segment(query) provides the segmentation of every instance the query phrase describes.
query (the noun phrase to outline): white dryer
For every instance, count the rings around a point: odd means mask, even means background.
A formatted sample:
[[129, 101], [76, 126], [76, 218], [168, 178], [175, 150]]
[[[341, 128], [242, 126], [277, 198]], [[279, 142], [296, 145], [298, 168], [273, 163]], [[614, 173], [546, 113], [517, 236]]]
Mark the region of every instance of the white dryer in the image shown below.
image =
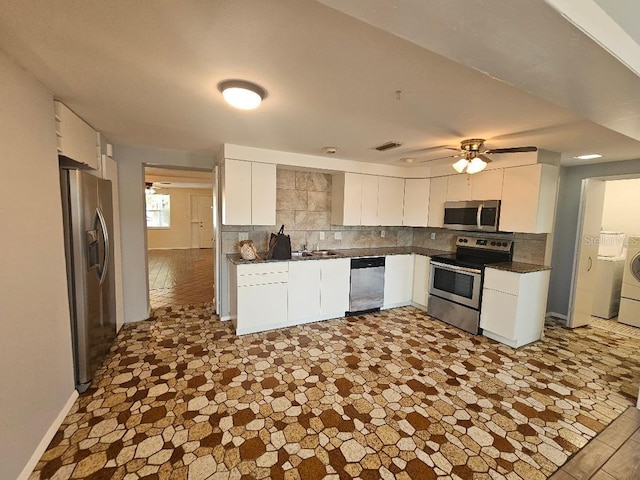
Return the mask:
[[640, 237], [629, 237], [627, 254], [624, 268], [622, 290], [618, 322], [633, 326], [640, 327]]
[[604, 231], [600, 233], [600, 243], [598, 253], [598, 259], [595, 265], [596, 270], [595, 275], [595, 281], [596, 283], [593, 298], [592, 315], [598, 317], [607, 319], [618, 316], [621, 294], [623, 272], [626, 261], [625, 243], [626, 235], [620, 232], [606, 232]]

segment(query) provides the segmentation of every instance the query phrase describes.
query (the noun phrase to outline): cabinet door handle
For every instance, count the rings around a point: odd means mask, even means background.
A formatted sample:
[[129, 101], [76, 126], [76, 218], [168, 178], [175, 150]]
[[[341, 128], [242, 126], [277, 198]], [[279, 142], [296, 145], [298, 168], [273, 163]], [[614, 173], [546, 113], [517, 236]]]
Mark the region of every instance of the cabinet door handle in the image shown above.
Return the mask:
[[591, 256], [589, 256], [588, 259], [588, 265], [587, 272], [591, 271], [593, 263]]

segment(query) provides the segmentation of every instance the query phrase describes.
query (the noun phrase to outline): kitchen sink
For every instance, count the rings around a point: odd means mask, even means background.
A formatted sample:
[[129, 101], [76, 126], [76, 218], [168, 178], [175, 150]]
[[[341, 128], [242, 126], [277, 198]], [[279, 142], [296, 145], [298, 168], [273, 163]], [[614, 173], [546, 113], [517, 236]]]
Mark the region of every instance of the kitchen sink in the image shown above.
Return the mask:
[[324, 256], [322, 257], [329, 256], [339, 256], [339, 254], [335, 252], [328, 250], [317, 250], [310, 252], [313, 256]]
[[291, 253], [292, 257], [309, 257], [314, 256], [311, 252], [305, 251], [294, 251]]
[[305, 257], [303, 258], [312, 257], [333, 257], [340, 256], [339, 253], [328, 250], [315, 250], [313, 251], [292, 251], [292, 257], [296, 258]]

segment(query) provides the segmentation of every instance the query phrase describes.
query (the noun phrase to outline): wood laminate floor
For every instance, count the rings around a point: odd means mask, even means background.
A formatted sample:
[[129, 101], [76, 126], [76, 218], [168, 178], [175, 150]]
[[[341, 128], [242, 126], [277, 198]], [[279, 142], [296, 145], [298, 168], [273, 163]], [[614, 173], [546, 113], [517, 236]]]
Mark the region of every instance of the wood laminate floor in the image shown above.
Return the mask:
[[214, 280], [213, 249], [176, 249], [174, 250], [148, 250], [149, 295], [152, 308], [205, 303], [212, 302], [214, 297]]

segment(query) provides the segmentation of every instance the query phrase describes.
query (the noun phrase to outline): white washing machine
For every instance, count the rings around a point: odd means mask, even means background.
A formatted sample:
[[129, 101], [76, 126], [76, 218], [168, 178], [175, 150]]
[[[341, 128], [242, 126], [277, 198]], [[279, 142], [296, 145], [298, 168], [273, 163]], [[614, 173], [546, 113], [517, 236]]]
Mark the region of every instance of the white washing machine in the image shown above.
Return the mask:
[[623, 275], [622, 294], [618, 319], [618, 322], [637, 327], [640, 327], [640, 237], [629, 237], [628, 244], [628, 248]]

